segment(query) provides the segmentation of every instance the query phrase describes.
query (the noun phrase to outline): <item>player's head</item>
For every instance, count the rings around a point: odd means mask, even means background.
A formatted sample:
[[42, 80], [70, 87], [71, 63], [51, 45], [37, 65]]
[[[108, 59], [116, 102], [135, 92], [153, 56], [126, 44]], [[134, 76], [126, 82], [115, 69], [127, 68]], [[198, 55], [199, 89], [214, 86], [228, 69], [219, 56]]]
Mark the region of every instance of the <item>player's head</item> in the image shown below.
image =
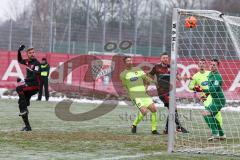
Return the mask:
[[42, 58], [42, 63], [47, 63], [47, 59], [46, 58]]
[[168, 65], [169, 63], [169, 55], [165, 52], [160, 55], [160, 60], [162, 64]]
[[205, 70], [206, 66], [206, 60], [204, 59], [200, 59], [198, 65], [200, 70]]
[[123, 59], [124, 63], [126, 67], [131, 67], [133, 62], [132, 61], [132, 57], [130, 56], [125, 56]]
[[211, 62], [210, 66], [211, 70], [212, 71], [214, 72], [218, 71], [219, 61], [218, 59], [212, 59]]
[[30, 60], [35, 58], [35, 52], [33, 47], [31, 47], [27, 49], [27, 54], [29, 60], [30, 58]]

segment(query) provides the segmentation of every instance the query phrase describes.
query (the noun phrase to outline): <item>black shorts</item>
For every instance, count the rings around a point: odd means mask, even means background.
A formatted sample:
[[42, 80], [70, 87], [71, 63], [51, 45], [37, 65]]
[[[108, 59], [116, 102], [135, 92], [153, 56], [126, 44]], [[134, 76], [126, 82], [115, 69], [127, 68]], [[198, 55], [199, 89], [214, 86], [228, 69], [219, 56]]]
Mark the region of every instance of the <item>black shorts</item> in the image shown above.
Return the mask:
[[165, 107], [169, 108], [169, 94], [160, 94], [159, 97], [159, 99], [163, 102]]

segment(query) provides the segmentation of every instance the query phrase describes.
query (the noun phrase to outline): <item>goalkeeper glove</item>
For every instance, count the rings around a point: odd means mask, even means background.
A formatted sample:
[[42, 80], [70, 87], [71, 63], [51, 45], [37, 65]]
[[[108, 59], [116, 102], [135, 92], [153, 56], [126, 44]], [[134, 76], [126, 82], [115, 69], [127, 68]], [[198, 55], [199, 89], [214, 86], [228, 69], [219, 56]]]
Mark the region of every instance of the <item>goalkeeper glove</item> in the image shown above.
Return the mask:
[[20, 45], [20, 46], [18, 50], [20, 52], [24, 50], [25, 46], [26, 45]]
[[203, 89], [198, 85], [199, 86], [195, 86], [193, 89], [194, 91], [199, 92], [203, 92]]
[[17, 78], [17, 86], [24, 85], [25, 85], [25, 81], [20, 78]]
[[18, 77], [17, 79], [17, 83], [22, 81], [22, 79]]

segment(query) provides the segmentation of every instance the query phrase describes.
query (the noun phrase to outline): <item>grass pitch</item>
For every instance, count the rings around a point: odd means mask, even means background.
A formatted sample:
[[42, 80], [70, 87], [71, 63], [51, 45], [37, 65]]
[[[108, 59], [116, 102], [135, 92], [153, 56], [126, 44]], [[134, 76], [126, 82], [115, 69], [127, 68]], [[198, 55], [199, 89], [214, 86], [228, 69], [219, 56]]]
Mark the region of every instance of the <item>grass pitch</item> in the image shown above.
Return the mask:
[[[58, 119], [55, 114], [55, 110], [56, 102], [39, 102], [31, 101], [30, 113], [29, 117], [33, 132], [21, 132], [19, 131], [23, 125], [22, 120], [18, 116], [18, 112], [17, 100], [6, 100], [0, 99], [0, 159], [18, 160], [35, 159], [65, 160], [80, 159], [117, 159], [166, 159], [170, 160], [183, 159], [181, 160], [190, 159], [202, 160], [209, 159], [217, 159], [221, 160], [228, 159], [237, 159], [237, 157], [231, 157], [199, 154], [175, 153], [170, 155], [166, 153], [167, 145], [167, 136], [163, 135], [157, 136], [151, 135], [151, 127], [150, 116], [146, 117], [140, 124], [138, 127], [138, 132], [135, 136], [130, 133], [130, 127], [137, 111], [136, 107], [130, 106], [119, 106], [111, 112], [101, 117], [92, 120], [80, 122], [69, 122]], [[90, 104], [82, 104], [72, 103], [71, 111], [75, 113], [85, 112], [96, 107], [98, 105]], [[191, 116], [194, 116], [193, 120], [200, 120], [201, 116], [194, 110], [192, 114], [188, 111], [180, 110], [183, 114], [182, 118], [186, 120], [185, 125], [190, 126], [192, 123]], [[166, 116], [166, 108], [159, 108], [160, 113], [158, 125], [161, 132], [164, 128]], [[200, 128], [191, 126], [190, 131], [192, 133], [198, 133]], [[191, 140], [189, 135], [186, 137], [186, 143]], [[185, 135], [179, 137], [183, 139]], [[239, 143], [236, 139], [234, 142]]]

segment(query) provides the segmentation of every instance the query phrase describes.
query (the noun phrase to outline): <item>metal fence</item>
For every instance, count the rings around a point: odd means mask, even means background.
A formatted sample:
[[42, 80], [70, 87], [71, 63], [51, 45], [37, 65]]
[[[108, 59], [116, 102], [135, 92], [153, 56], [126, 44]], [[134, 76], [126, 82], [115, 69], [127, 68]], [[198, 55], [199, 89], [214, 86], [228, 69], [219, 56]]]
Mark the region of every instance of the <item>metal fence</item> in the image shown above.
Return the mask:
[[[110, 0], [46, 0], [41, 2], [45, 3], [41, 8], [46, 8], [40, 12], [45, 15], [45, 18], [41, 18], [41, 14], [36, 16], [36, 13], [30, 13], [31, 16], [16, 21], [10, 20], [0, 25], [0, 50], [16, 50], [21, 43], [32, 46], [39, 52], [53, 52], [75, 54], [84, 54], [90, 52], [104, 52], [104, 46], [107, 42], [111, 41], [119, 43], [123, 40], [131, 41], [133, 45], [130, 49], [123, 51], [118, 49], [112, 52], [119, 52], [136, 54], [140, 54], [146, 56], [157, 56], [162, 52], [170, 51], [171, 29], [171, 23], [172, 7], [181, 7], [182, 3], [178, 2], [180, 6], [170, 6], [167, 0], [158, 1], [160, 0], [118, 0], [114, 1]], [[208, 8], [209, 4], [208, 0], [200, 1], [193, 7], [198, 8]], [[98, 3], [102, 5], [96, 12], [92, 12]], [[56, 11], [63, 5], [65, 5], [65, 10], [60, 12]], [[101, 16], [98, 20], [95, 14], [99, 12]], [[79, 7], [86, 7], [79, 11]], [[111, 6], [111, 3], [115, 5], [115, 7]], [[190, 57], [195, 55], [189, 54]], [[78, 8], [74, 5], [78, 4]]]
[[[121, 3], [119, 3], [117, 21], [115, 25], [107, 21], [107, 11], [102, 10], [104, 14], [101, 25], [95, 26], [91, 25], [90, 21], [91, 17], [90, 11], [87, 10], [86, 17], [86, 24], [76, 24], [73, 20], [71, 6], [69, 10], [67, 23], [57, 22], [52, 13], [54, 9], [54, 1], [49, 1], [49, 17], [47, 21], [43, 22], [33, 18], [31, 20], [20, 22], [10, 20], [4, 23], [0, 28], [0, 49], [5, 50], [16, 50], [20, 43], [24, 43], [29, 46], [34, 46], [37, 51], [66, 53], [75, 54], [82, 54], [91, 51], [104, 52], [104, 44], [111, 41], [119, 43], [123, 40], [128, 40], [132, 42], [133, 46], [129, 49], [125, 51], [126, 53], [139, 54], [147, 56], [159, 55], [160, 52], [164, 52], [170, 48], [170, 32], [167, 27], [171, 25], [170, 19], [167, 19], [167, 15], [163, 14], [160, 16], [153, 15], [154, 7], [151, 0], [149, 3], [145, 3], [146, 6], [142, 7], [138, 6], [137, 0], [134, 0], [135, 4], [133, 9], [135, 17], [131, 25], [126, 27], [123, 23], [121, 7]], [[144, 16], [138, 12], [144, 12], [144, 10], [148, 11]], [[92, 0], [87, 0], [89, 6]], [[118, 49], [114, 52], [123, 52]], [[164, 4], [163, 6], [163, 12], [164, 10]]]

